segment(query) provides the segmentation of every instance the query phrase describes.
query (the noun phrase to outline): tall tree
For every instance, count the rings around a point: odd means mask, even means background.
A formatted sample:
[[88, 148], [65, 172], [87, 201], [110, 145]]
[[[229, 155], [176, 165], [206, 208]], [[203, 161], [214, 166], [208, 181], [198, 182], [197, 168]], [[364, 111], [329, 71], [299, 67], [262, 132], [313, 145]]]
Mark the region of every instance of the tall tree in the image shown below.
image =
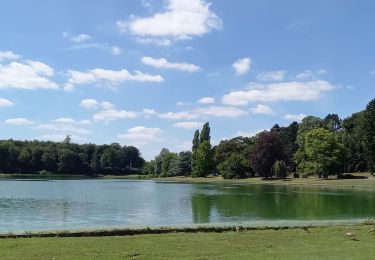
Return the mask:
[[206, 122], [203, 126], [202, 130], [200, 134], [200, 144], [201, 144], [206, 141], [209, 142], [210, 142], [211, 137], [210, 136], [210, 127], [208, 122]]
[[263, 177], [268, 178], [272, 177], [273, 173], [272, 172], [272, 167], [277, 160], [284, 160], [285, 155], [284, 154], [282, 143], [279, 134], [276, 132], [269, 132], [265, 131], [258, 134], [258, 138], [254, 145], [250, 160], [251, 160], [251, 164], [253, 168], [258, 175]]
[[192, 166], [192, 177], [205, 177], [210, 174], [211, 174], [212, 170], [212, 162], [213, 162], [212, 158], [213, 158], [211, 145], [209, 141], [204, 141], [204, 142], [200, 144], [196, 152], [193, 156], [195, 158], [195, 162]]
[[375, 99], [373, 99], [373, 100], [369, 102], [364, 113], [364, 124], [363, 128], [364, 140], [364, 146], [369, 169], [373, 174], [375, 171]]
[[333, 133], [328, 130], [321, 128], [311, 130], [305, 134], [305, 152], [307, 156], [307, 168], [311, 173], [321, 176], [327, 177], [329, 175], [338, 174], [342, 172], [343, 168], [343, 160], [345, 151], [343, 145], [337, 142]]
[[192, 143], [192, 150], [193, 154], [198, 148], [200, 143], [200, 137], [199, 137], [200, 135], [199, 130], [196, 130], [194, 134], [193, 140]]

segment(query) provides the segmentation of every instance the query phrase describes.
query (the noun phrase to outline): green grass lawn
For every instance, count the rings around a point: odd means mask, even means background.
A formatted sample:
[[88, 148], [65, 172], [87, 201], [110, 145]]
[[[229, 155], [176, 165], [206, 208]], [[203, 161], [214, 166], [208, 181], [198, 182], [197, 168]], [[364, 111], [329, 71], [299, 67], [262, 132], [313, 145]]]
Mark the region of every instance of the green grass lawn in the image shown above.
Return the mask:
[[227, 180], [220, 177], [193, 178], [189, 177], [173, 177], [159, 178], [154, 180], [165, 181], [172, 181], [188, 183], [232, 183], [255, 184], [285, 185], [296, 185], [301, 186], [305, 185], [310, 186], [325, 186], [353, 188], [375, 188], [375, 177], [367, 173], [356, 173], [352, 175], [363, 176], [369, 177], [366, 179], [336, 179], [336, 177], [331, 177], [328, 179], [324, 179], [313, 176], [311, 176], [308, 178], [289, 178], [285, 180], [279, 179], [274, 179], [266, 180], [260, 177], [241, 179], [235, 179]]
[[257, 230], [234, 232], [212, 233], [181, 233], [159, 234], [112, 237], [38, 238], [0, 239], [0, 259], [374, 259], [375, 234], [367, 232], [375, 226], [363, 225], [350, 226], [350, 231], [356, 234], [358, 242], [344, 236], [345, 226], [335, 226], [319, 228], [312, 228], [307, 231], [302, 229], [268, 230]]

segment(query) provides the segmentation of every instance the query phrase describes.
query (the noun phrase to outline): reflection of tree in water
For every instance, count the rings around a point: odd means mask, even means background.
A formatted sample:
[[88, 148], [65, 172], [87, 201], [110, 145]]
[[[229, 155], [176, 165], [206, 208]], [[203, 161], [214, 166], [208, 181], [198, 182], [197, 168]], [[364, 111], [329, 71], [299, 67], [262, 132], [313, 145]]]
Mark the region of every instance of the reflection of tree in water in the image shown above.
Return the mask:
[[211, 196], [204, 194], [194, 194], [192, 197], [192, 208], [193, 222], [196, 223], [209, 223], [210, 221], [210, 216], [212, 205], [212, 203]]
[[373, 193], [367, 192], [336, 189], [278, 186], [267, 185], [256, 185], [252, 186], [240, 186], [231, 188], [218, 186], [211, 190], [210, 194], [195, 194], [192, 198], [192, 211], [194, 223], [208, 223], [214, 217], [216, 221], [222, 221], [243, 220], [247, 221], [257, 219], [280, 220], [329, 220], [350, 219], [367, 218], [375, 215], [375, 197]]

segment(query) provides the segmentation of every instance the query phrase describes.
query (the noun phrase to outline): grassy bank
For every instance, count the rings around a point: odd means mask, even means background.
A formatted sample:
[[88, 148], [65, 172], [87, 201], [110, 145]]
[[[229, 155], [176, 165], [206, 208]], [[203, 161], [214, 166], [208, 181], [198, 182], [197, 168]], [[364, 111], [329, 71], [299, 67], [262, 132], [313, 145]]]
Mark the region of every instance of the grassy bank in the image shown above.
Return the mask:
[[371, 259], [373, 255], [373, 246], [375, 242], [375, 236], [368, 231], [374, 226], [364, 225], [350, 226], [350, 232], [355, 233], [357, 240], [353, 240], [344, 236], [345, 232], [345, 226], [335, 226], [304, 229], [261, 230], [239, 231], [233, 231], [218, 233], [184, 233], [150, 234], [130, 236], [95, 237], [80, 237], [64, 238], [60, 237], [48, 238], [28, 238], [6, 239], [0, 240], [0, 259], [134, 259], [269, 259], [273, 258], [278, 259]]
[[258, 184], [281, 185], [318, 186], [347, 187], [360, 188], [375, 188], [375, 178], [368, 173], [357, 173], [353, 175], [368, 177], [365, 179], [336, 179], [336, 177], [331, 177], [327, 179], [317, 178], [319, 177], [312, 176], [308, 178], [289, 178], [284, 180], [280, 179], [274, 179], [266, 180], [260, 177], [241, 179], [232, 179], [228, 180], [221, 177], [194, 178], [188, 177], [174, 177], [160, 178], [155, 180], [164, 181], [170, 181], [186, 183], [230, 183], [237, 184], [235, 183], [246, 184]]

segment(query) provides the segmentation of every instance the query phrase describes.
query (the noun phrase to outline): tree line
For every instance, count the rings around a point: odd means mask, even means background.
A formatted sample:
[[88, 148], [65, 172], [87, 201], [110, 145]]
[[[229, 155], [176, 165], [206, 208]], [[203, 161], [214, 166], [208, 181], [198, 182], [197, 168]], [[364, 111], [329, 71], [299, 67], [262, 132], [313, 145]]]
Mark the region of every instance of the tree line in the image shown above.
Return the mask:
[[203, 177], [213, 174], [219, 174], [225, 178], [242, 178], [258, 176], [269, 178], [273, 177], [284, 178], [291, 174], [295, 177], [314, 175], [325, 178], [332, 174], [342, 178], [344, 173], [348, 173], [370, 171], [372, 174], [375, 170], [375, 99], [372, 99], [364, 110], [353, 114], [343, 120], [336, 114], [329, 114], [324, 118], [313, 116], [306, 116], [301, 123], [294, 122], [284, 128], [276, 124], [268, 131], [264, 131], [253, 137], [237, 137], [222, 141], [216, 146], [212, 146], [210, 142], [210, 127], [208, 122], [204, 124], [202, 130], [195, 130], [192, 142], [192, 151], [173, 153], [165, 148], [151, 162], [146, 162], [143, 173], [161, 177], [168, 176], [181, 176]]
[[145, 161], [141, 156], [140, 152], [136, 147], [130, 146], [122, 146], [118, 143], [114, 143], [109, 145], [81, 144], [72, 143], [69, 136], [62, 142], [40, 141], [35, 141], [0, 140], [0, 172], [5, 173], [49, 173], [87, 175], [93, 176], [99, 174], [107, 175], [108, 174], [128, 174], [141, 172]]

